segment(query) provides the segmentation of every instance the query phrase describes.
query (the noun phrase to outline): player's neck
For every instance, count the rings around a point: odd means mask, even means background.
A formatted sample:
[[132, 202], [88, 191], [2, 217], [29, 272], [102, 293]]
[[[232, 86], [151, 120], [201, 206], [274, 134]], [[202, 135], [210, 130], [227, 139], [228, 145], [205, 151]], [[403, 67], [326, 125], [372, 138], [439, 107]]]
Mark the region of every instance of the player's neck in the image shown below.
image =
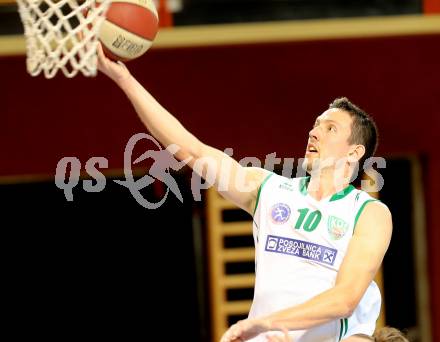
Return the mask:
[[349, 186], [348, 177], [336, 177], [334, 172], [327, 171], [329, 172], [312, 173], [310, 179], [307, 189], [310, 196], [317, 200], [321, 200], [322, 199], [330, 196], [343, 190]]

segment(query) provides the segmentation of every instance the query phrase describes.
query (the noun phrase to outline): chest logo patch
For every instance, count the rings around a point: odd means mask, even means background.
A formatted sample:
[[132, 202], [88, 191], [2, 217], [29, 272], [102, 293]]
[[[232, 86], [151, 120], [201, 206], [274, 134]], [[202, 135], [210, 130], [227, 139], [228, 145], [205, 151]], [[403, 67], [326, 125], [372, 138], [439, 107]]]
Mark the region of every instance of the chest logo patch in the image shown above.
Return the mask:
[[328, 232], [330, 236], [333, 240], [339, 240], [344, 237], [344, 236], [348, 230], [349, 226], [347, 222], [340, 218], [333, 216], [329, 216], [328, 221]]
[[333, 266], [337, 255], [337, 250], [332, 248], [313, 243], [306, 241], [293, 239], [272, 235], [268, 235], [266, 240], [265, 251], [267, 252], [283, 254], [301, 258]]
[[282, 203], [278, 203], [272, 206], [270, 215], [271, 215], [272, 222], [276, 224], [283, 224], [288, 221], [290, 217], [291, 211], [290, 207], [286, 204]]

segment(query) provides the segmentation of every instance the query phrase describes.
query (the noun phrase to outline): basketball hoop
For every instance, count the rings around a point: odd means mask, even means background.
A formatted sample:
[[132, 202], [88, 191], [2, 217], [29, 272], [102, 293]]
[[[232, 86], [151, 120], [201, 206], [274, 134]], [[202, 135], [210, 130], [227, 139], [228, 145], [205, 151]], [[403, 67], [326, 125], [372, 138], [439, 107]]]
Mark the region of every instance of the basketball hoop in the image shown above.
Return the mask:
[[23, 23], [26, 40], [27, 58], [26, 62], [28, 73], [35, 77], [43, 71], [45, 78], [53, 78], [60, 69], [66, 77], [72, 78], [79, 72], [86, 76], [97, 76], [97, 55], [98, 33], [111, 0], [17, 0], [21, 19]]

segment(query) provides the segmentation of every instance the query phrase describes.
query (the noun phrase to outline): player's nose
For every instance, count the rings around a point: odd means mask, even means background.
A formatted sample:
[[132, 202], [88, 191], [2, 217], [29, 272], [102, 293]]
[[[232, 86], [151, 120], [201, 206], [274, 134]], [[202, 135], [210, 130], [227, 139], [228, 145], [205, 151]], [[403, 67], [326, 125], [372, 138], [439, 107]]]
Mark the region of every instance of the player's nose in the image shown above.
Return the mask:
[[312, 142], [315, 141], [319, 141], [320, 133], [318, 125], [317, 127], [312, 128], [309, 133], [309, 137]]

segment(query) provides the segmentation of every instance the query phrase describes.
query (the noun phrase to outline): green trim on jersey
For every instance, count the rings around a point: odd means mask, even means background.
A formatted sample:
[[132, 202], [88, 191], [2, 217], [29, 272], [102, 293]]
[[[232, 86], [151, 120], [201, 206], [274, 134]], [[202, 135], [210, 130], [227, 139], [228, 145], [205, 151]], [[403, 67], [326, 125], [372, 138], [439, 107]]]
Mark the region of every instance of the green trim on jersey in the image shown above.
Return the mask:
[[343, 321], [344, 320], [340, 319], [340, 332], [338, 341], [341, 341], [342, 337], [343, 329]]
[[340, 329], [339, 340], [337, 341], [341, 341], [341, 340], [346, 334], [348, 330], [348, 319], [346, 318], [342, 319], [340, 319]]
[[254, 216], [258, 205], [261, 192], [261, 191], [263, 187], [267, 181], [273, 174], [274, 173], [270, 173], [263, 181], [260, 186], [258, 192], [255, 206], [254, 211], [252, 216]]
[[333, 201], [335, 201], [343, 198], [347, 196], [350, 192], [354, 190], [356, 188], [351, 184], [346, 187], [346, 188], [335, 194], [330, 198], [330, 202]]
[[369, 199], [364, 202], [358, 211], [357, 215], [356, 215], [354, 224], [353, 229], [353, 233], [354, 233], [356, 226], [358, 220], [366, 205], [367, 204], [370, 202], [379, 201], [376, 199]]
[[[350, 192], [354, 190], [356, 188], [351, 184], [339, 192], [332, 195], [329, 201], [335, 201], [343, 198], [347, 196]], [[300, 191], [303, 195], [307, 195], [309, 193], [307, 192], [309, 181], [310, 183], [310, 176], [306, 177], [304, 177], [300, 179], [299, 185], [299, 189]]]

